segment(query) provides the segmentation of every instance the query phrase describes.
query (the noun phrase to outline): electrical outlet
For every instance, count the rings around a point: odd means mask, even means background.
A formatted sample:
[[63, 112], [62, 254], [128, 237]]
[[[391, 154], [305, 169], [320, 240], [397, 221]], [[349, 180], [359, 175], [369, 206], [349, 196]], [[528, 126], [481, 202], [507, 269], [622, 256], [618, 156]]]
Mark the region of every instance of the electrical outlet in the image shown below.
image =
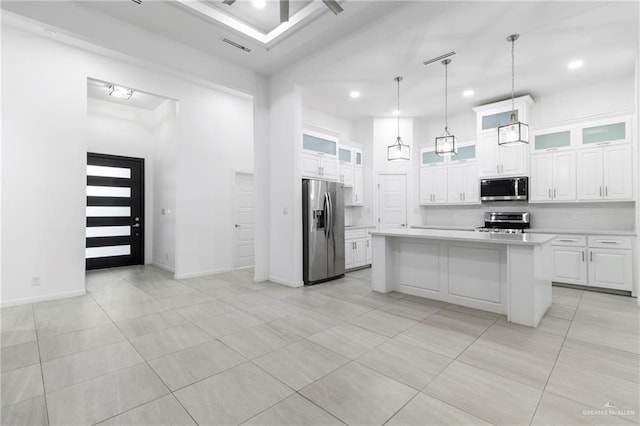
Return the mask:
[[31, 287], [40, 286], [40, 277], [38, 276], [34, 277], [33, 277], [31, 281]]

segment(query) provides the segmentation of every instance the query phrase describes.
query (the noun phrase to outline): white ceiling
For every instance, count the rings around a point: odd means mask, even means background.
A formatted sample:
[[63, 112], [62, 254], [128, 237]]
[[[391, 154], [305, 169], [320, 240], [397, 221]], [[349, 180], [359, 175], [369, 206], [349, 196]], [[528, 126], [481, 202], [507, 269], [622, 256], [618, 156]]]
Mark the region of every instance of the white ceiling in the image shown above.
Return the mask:
[[[266, 0], [266, 4], [263, 9], [259, 9], [253, 6], [251, 0], [237, 0], [231, 5], [225, 4], [218, 0], [205, 0], [205, 3], [210, 7], [232, 16], [237, 19], [263, 32], [268, 33], [280, 25], [280, 5], [279, 0]], [[290, 0], [289, 5], [289, 15], [292, 16], [311, 3], [311, 0]]]
[[[404, 76], [401, 88], [402, 115], [436, 119], [443, 117], [444, 98], [444, 69], [438, 62], [425, 68], [422, 61], [453, 50], [457, 52], [449, 68], [450, 115], [468, 110], [474, 106], [510, 97], [510, 45], [505, 40], [510, 33], [521, 33], [521, 38], [516, 43], [516, 95], [529, 93], [534, 97], [576, 87], [633, 75], [638, 49], [638, 2], [492, 2], [344, 0], [341, 4], [345, 11], [336, 17], [326, 7], [312, 20], [268, 48], [174, 1], [144, 0], [140, 6], [130, 0], [114, 1], [2, 1], [4, 9], [68, 31], [89, 41], [110, 38], [122, 42], [129, 35], [122, 32], [104, 35], [114, 19], [156, 35], [157, 45], [148, 48], [162, 49], [163, 40], [169, 39], [268, 76], [289, 67], [302, 88], [304, 105], [351, 120], [373, 116], [389, 116], [396, 102], [395, 76]], [[251, 53], [242, 52], [221, 42], [223, 36], [254, 49]], [[574, 58], [582, 58], [586, 64], [580, 70], [569, 71], [565, 65]], [[245, 20], [253, 25], [269, 28], [267, 15], [263, 24], [258, 24], [256, 11], [252, 10]], [[363, 95], [355, 101], [348, 98], [351, 89], [358, 89]], [[461, 92], [473, 88], [475, 96], [463, 99]], [[236, 2], [234, 12], [238, 14], [246, 4]], [[277, 12], [275, 3], [267, 6]], [[214, 7], [224, 8], [221, 0]]]

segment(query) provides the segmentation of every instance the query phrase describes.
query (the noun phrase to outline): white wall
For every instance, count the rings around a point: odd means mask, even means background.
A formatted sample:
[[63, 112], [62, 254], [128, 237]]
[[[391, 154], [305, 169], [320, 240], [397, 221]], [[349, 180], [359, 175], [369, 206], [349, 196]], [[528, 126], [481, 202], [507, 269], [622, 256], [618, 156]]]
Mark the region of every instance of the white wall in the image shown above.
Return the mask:
[[145, 263], [151, 263], [153, 258], [153, 237], [154, 225], [153, 221], [154, 191], [154, 157], [155, 145], [153, 128], [154, 124], [154, 116], [152, 111], [89, 98], [87, 105], [87, 152], [143, 158], [145, 162], [144, 188], [145, 194], [145, 214], [143, 221], [145, 228], [145, 240], [144, 244], [145, 256]]
[[175, 249], [176, 242], [175, 238], [176, 228], [175, 216], [176, 206], [176, 174], [178, 143], [177, 124], [177, 103], [171, 100], [167, 100], [154, 110], [154, 140], [155, 144], [154, 155], [154, 184], [153, 193], [154, 203], [152, 211], [153, 225], [153, 263], [163, 269], [170, 271], [175, 271]]
[[292, 83], [288, 75], [281, 75], [270, 79], [270, 186], [269, 190], [270, 198], [270, 263], [269, 280], [289, 286], [302, 286], [302, 199], [301, 180], [302, 108], [300, 88]]
[[377, 176], [381, 174], [406, 174], [407, 178], [407, 220], [410, 221], [415, 206], [417, 206], [419, 198], [416, 199], [414, 186], [418, 186], [414, 176], [416, 158], [419, 154], [419, 150], [414, 142], [413, 127], [413, 118], [400, 118], [400, 135], [403, 143], [410, 146], [410, 150], [411, 159], [407, 161], [400, 160], [396, 161], [388, 161], [387, 156], [387, 147], [395, 142], [398, 134], [397, 118], [374, 118], [373, 123], [373, 157], [374, 191], [373, 204], [374, 210], [374, 221], [376, 221], [377, 210], [375, 188], [377, 184]]
[[329, 130], [332, 134], [339, 135], [340, 138], [360, 143], [360, 141], [356, 140], [354, 130], [354, 124], [347, 120], [316, 110], [304, 107], [302, 109], [302, 119], [303, 125], [311, 128], [315, 127], [319, 132], [322, 129]]
[[179, 116], [180, 140], [178, 144], [178, 156], [176, 197], [176, 277], [182, 278], [213, 273], [231, 269], [233, 265], [234, 227], [232, 193], [235, 170], [253, 171], [253, 108], [250, 100], [202, 88], [196, 93], [190, 93], [180, 101]]
[[[251, 98], [227, 93], [99, 55], [3, 25], [2, 30], [2, 79], [3, 93], [2, 220], [3, 236], [2, 304], [33, 301], [84, 293], [85, 170], [88, 132], [87, 119], [87, 78], [118, 82], [126, 86], [180, 101], [176, 130], [179, 149], [177, 172], [176, 233], [176, 274], [181, 276], [231, 268], [231, 204], [229, 191], [233, 167], [253, 169], [253, 107]], [[41, 276], [41, 286], [31, 287], [31, 278]]]

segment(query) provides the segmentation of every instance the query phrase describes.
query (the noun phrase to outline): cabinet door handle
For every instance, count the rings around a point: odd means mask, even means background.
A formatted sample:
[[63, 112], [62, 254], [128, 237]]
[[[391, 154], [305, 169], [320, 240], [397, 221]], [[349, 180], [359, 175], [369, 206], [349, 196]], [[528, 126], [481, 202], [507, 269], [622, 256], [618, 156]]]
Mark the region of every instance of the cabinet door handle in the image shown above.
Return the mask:
[[466, 200], [466, 193], [463, 192], [463, 201]]
[[594, 252], [590, 251], [590, 262], [593, 262], [593, 253]]
[[369, 240], [366, 240], [366, 247], [369, 247], [369, 242], [370, 244]]
[[499, 165], [496, 165], [496, 172], [499, 173]]
[[586, 261], [585, 260], [585, 255], [584, 251], [581, 252], [582, 256], [582, 262]]
[[573, 239], [558, 239], [559, 242], [576, 242], [579, 240]]
[[557, 196], [557, 190], [558, 189], [554, 188], [553, 193], [553, 198], [555, 199]]
[[608, 195], [608, 186], [605, 186], [605, 197], [609, 196]]
[[462, 193], [459, 193], [459, 199], [461, 202], [462, 198]]
[[606, 244], [621, 244], [621, 242], [617, 241], [607, 241], [601, 240], [603, 241], [598, 241], [599, 243]]
[[602, 192], [602, 188], [600, 185], [599, 190], [599, 194], [602, 198], [603, 193]]
[[551, 188], [549, 188], [548, 191], [548, 198], [550, 199], [552, 198], [551, 193]]

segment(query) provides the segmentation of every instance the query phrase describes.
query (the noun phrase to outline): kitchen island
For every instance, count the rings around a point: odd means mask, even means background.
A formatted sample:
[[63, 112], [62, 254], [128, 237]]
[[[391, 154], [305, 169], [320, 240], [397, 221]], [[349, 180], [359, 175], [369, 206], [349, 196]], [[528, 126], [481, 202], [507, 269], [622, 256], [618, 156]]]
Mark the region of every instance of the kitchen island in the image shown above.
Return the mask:
[[508, 321], [536, 328], [551, 304], [552, 294], [551, 280], [552, 272], [551, 242], [556, 235], [531, 233], [519, 234], [500, 234], [453, 230], [401, 229], [401, 230], [371, 231], [373, 248], [372, 263], [372, 286], [374, 291], [385, 293], [395, 291], [507, 315]]

